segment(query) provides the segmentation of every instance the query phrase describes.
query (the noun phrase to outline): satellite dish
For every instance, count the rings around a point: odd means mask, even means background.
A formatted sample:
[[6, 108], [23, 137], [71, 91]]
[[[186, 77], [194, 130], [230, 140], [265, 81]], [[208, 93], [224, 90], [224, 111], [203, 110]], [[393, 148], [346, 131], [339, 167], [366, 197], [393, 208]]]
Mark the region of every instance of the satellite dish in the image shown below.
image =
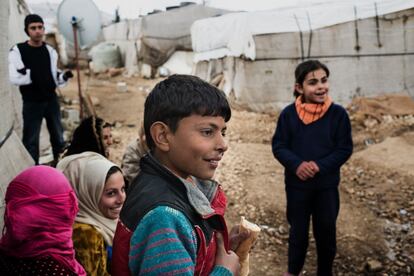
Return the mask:
[[58, 8], [57, 15], [58, 27], [60, 32], [71, 45], [75, 45], [75, 40], [73, 28], [75, 23], [77, 30], [77, 43], [80, 49], [86, 48], [92, 45], [98, 38], [101, 32], [101, 16], [100, 12], [95, 4], [92, 0], [63, 0]]
[[77, 76], [78, 89], [80, 108], [80, 120], [84, 118], [83, 109], [84, 97], [82, 92], [81, 85], [79, 63], [79, 48], [82, 49], [92, 45], [97, 39], [101, 32], [101, 21], [100, 12], [92, 0], [65, 0], [59, 5], [57, 15], [59, 31], [69, 43], [73, 45], [75, 52], [75, 60]]

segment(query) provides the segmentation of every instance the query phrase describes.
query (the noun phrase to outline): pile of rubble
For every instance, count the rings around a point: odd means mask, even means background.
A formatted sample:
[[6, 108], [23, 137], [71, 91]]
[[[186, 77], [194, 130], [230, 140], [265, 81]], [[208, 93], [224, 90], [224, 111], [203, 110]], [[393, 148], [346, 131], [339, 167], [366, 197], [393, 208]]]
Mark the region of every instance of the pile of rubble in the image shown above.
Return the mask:
[[386, 95], [373, 98], [355, 98], [347, 108], [350, 114], [355, 150], [360, 150], [370, 145], [381, 142], [387, 137], [398, 136], [406, 132], [414, 131], [414, 101], [407, 95]]
[[383, 232], [383, 238], [387, 247], [386, 251], [382, 252], [378, 256], [374, 256], [366, 260], [360, 269], [367, 272], [376, 273], [380, 271], [387, 271], [388, 275], [411, 275], [414, 271], [414, 228], [414, 180], [412, 176], [402, 174], [398, 172], [381, 167], [374, 167], [357, 160], [352, 160], [342, 169], [342, 191], [348, 194], [351, 199], [360, 202], [367, 207], [379, 218], [384, 219]]

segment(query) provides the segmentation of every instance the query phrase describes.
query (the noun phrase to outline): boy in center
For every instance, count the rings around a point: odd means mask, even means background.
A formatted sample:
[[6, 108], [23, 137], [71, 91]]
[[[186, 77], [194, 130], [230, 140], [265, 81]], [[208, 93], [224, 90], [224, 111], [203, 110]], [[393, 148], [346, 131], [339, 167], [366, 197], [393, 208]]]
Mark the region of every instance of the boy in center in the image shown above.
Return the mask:
[[112, 275], [236, 275], [240, 267], [237, 255], [228, 249], [235, 250], [240, 242], [247, 237], [232, 231], [229, 238], [224, 217], [226, 198], [220, 185], [212, 180], [216, 169], [227, 148], [225, 139], [226, 125], [231, 116], [231, 109], [224, 93], [215, 87], [194, 76], [182, 75], [174, 75], [157, 84], [145, 101], [144, 124], [146, 139], [150, 152], [141, 159], [141, 172], [132, 184], [122, 211], [114, 239], [114, 250], [112, 268]]

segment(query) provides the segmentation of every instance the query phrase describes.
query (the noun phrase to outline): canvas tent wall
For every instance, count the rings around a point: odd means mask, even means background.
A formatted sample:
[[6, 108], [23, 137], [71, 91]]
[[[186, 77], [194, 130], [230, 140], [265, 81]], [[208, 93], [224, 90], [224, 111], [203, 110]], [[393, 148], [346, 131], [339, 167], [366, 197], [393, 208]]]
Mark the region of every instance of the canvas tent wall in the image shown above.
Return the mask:
[[[10, 15], [8, 23], [8, 33], [7, 46], [9, 50], [15, 43], [20, 42], [27, 40], [27, 36], [24, 32], [24, 20], [25, 16], [29, 13], [28, 7], [24, 1], [16, 0], [8, 0], [9, 4], [9, 13]], [[14, 129], [17, 135], [20, 137], [22, 136], [22, 102], [20, 93], [18, 87], [10, 84], [7, 80], [11, 90], [12, 108], [13, 115], [14, 119]], [[7, 55], [5, 60], [7, 62]]]
[[281, 108], [293, 100], [292, 94], [294, 81], [293, 72], [297, 64], [304, 59], [316, 58], [327, 64], [331, 71], [331, 94], [336, 101], [346, 105], [355, 96], [371, 96], [384, 93], [407, 92], [413, 91], [414, 87], [413, 71], [414, 67], [414, 1], [383, 0], [375, 1], [362, 0], [322, 4], [305, 7], [280, 9], [272, 11], [230, 14], [221, 17], [196, 21], [192, 27], [192, 41], [197, 65], [194, 73], [207, 80], [220, 73], [224, 74], [224, 89], [226, 93], [233, 92], [237, 101], [257, 111]]
[[121, 53], [122, 61], [128, 75], [133, 75], [138, 73], [138, 53], [140, 46], [141, 23], [141, 19], [136, 19], [132, 20], [126, 20], [116, 23], [109, 25], [103, 28], [103, 36], [105, 41], [115, 43], [119, 48]]
[[5, 192], [8, 184], [21, 170], [33, 164], [33, 161], [25, 149], [20, 140], [19, 136], [14, 128], [18, 129], [21, 124], [21, 120], [20, 116], [21, 110], [21, 105], [20, 94], [15, 89], [11, 89], [8, 77], [8, 53], [11, 45], [11, 39], [18, 39], [19, 33], [23, 32], [23, 28], [20, 22], [22, 22], [27, 11], [27, 7], [24, 1], [11, 0], [0, 1], [0, 95], [1, 109], [2, 118], [0, 121], [0, 229], [3, 229], [3, 216], [5, 204], [4, 199]]
[[141, 46], [139, 56], [143, 61], [145, 63], [155, 67], [160, 66], [167, 61], [170, 56], [177, 50], [192, 51], [190, 28], [194, 21], [204, 18], [215, 17], [227, 13], [228, 11], [208, 7], [201, 5], [189, 5], [180, 7], [164, 12], [149, 15], [142, 18], [142, 29]]

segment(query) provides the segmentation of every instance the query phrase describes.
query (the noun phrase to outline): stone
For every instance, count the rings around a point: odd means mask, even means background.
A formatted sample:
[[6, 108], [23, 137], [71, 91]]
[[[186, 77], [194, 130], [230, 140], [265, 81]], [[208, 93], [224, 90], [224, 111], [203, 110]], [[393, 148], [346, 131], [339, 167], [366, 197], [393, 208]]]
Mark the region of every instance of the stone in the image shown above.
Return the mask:
[[79, 122], [80, 116], [79, 110], [75, 109], [64, 109], [62, 113], [62, 117], [68, 120], [68, 121], [75, 122]]
[[401, 267], [407, 266], [406, 265], [404, 262], [398, 260], [394, 263], [398, 266]]
[[90, 96], [90, 100], [91, 100], [93, 106], [98, 106], [100, 105], [100, 101], [99, 98], [98, 98], [94, 96]]
[[363, 123], [366, 128], [372, 128], [378, 124], [378, 121], [377, 120], [372, 118], [369, 118], [365, 120], [364, 119]]
[[108, 76], [110, 77], [114, 77], [121, 74], [123, 72], [123, 68], [110, 68], [108, 71]]
[[118, 92], [123, 93], [128, 92], [128, 90], [127, 83], [125, 82], [117, 82], [117, 83], [116, 87]]
[[278, 228], [278, 233], [282, 235], [288, 234], [287, 233], [287, 229], [282, 225], [281, 224]]
[[407, 215], [408, 212], [404, 209], [400, 209], [399, 212], [400, 215], [403, 216]]
[[368, 271], [369, 272], [378, 272], [382, 270], [383, 268], [383, 267], [382, 263], [377, 260], [372, 259], [367, 261], [365, 267]]

